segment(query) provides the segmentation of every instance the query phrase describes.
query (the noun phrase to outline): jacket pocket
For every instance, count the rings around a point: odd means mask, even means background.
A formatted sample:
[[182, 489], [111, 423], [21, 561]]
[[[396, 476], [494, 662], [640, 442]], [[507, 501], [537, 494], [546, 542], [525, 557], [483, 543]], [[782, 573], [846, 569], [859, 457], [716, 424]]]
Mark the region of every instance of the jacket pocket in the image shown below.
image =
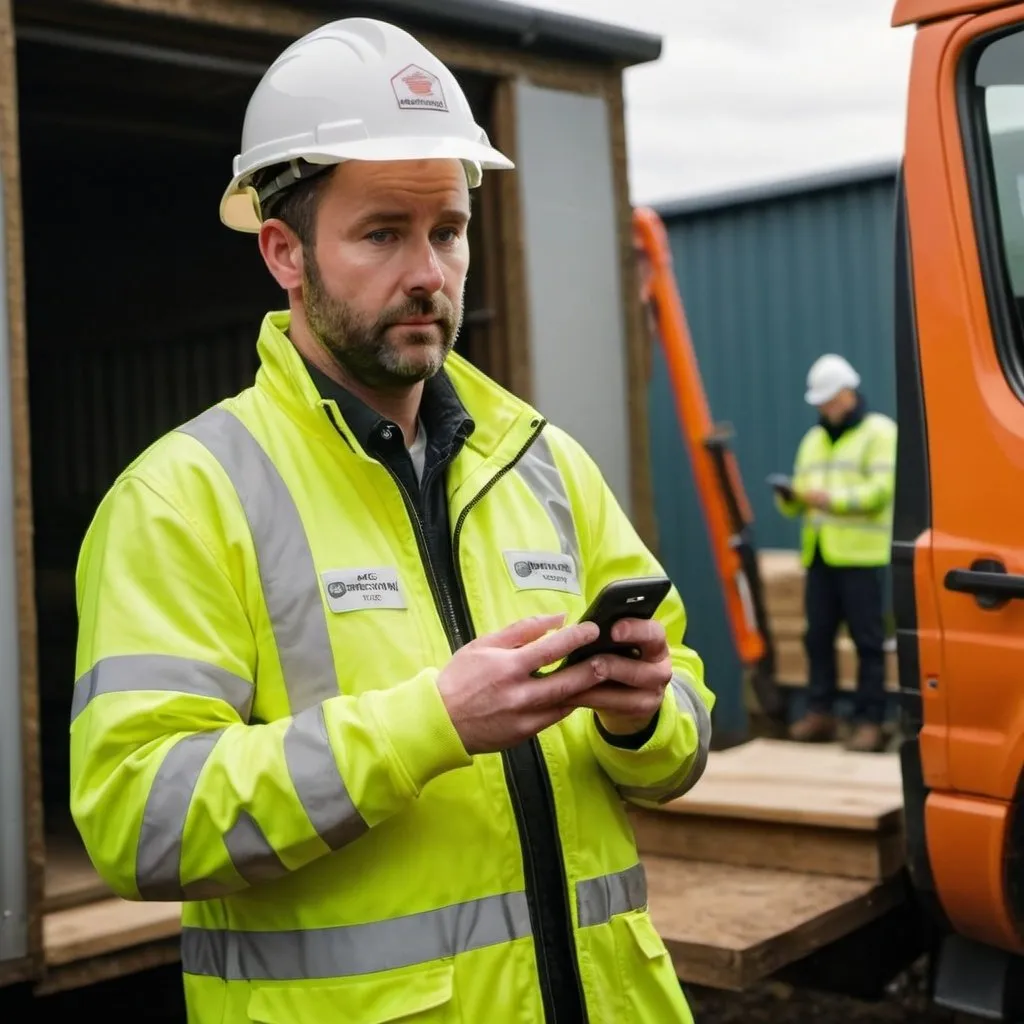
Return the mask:
[[627, 935], [620, 934], [620, 942], [629, 949], [623, 949], [622, 966], [624, 970], [624, 995], [627, 1005], [624, 1018], [636, 1022], [657, 1022], [661, 1024], [693, 1024], [693, 1019], [677, 977], [673, 962], [647, 911], [641, 910], [621, 915], [621, 922]]
[[642, 956], [649, 961], [662, 956], [667, 956], [668, 952], [661, 937], [655, 928], [648, 913], [642, 911], [625, 915], [624, 919]]
[[447, 1013], [427, 1014], [452, 1002], [454, 965], [450, 962], [432, 965], [428, 968], [350, 980], [307, 983], [253, 983], [248, 1005], [248, 1019], [257, 1024], [380, 1024], [404, 1020], [447, 1022], [453, 1020]]

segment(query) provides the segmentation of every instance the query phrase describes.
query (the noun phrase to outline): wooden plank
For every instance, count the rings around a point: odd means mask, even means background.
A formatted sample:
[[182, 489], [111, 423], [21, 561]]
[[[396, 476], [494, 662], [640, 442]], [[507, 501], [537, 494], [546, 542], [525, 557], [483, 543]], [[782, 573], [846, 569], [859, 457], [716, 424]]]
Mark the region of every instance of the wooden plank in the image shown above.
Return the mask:
[[112, 892], [95, 870], [90, 861], [81, 841], [77, 836], [62, 832], [46, 835], [46, 875], [44, 913], [51, 913], [111, 898]]
[[872, 881], [645, 856], [650, 911], [655, 925], [670, 952], [679, 978], [685, 982], [739, 991], [881, 916], [901, 899], [903, 888], [896, 880], [879, 884]]
[[[145, 38], [132, 29], [131, 35], [144, 43], [159, 35], [159, 23], [194, 24], [201, 32], [204, 28], [233, 30], [251, 37], [264, 36], [272, 43], [272, 49], [252, 47], [252, 38], [233, 44], [233, 51], [248, 45], [252, 59], [263, 59], [268, 63], [285, 44], [345, 13], [334, 13], [312, 4], [294, 3], [283, 0], [87, 0], [15, 0], [19, 21], [54, 24], [103, 31], [112, 23], [108, 12], [122, 16], [117, 25], [124, 27], [123, 15], [149, 15]], [[511, 43], [500, 46], [481, 45], [450, 32], [414, 32], [418, 40], [455, 71], [479, 71], [501, 77], [524, 77], [536, 84], [601, 95], [606, 61], [553, 58], [524, 51]], [[402, 18], [392, 19], [401, 25]]]
[[181, 904], [124, 901], [117, 897], [100, 902], [47, 915], [44, 921], [44, 942], [47, 967], [62, 965], [129, 949], [139, 945], [164, 940], [180, 934]]
[[44, 979], [33, 988], [37, 995], [44, 996], [86, 986], [180, 961], [180, 936], [147, 943], [126, 950], [60, 965], [54, 965], [48, 969]]
[[[38, 971], [38, 966], [35, 957], [25, 957], [20, 959], [0, 962], [0, 990], [7, 986], [22, 983], [34, 979]], [[0, 1005], [3, 1005], [3, 995], [0, 991]]]
[[894, 754], [872, 754], [847, 751], [839, 744], [804, 745], [782, 740], [760, 738], [711, 754], [707, 771], [712, 777], [735, 779], [759, 777], [769, 774], [774, 778], [826, 787], [845, 786], [869, 786], [885, 788], [898, 797], [902, 792], [902, 776], [898, 756]]
[[702, 818], [631, 808], [629, 813], [641, 856], [653, 855], [748, 867], [757, 867], [877, 881], [896, 875], [905, 864], [904, 836], [896, 830], [881, 834], [847, 829], [826, 829], [761, 821], [740, 821], [710, 817]]
[[4, 223], [1, 227], [5, 249], [8, 351], [0, 351], [0, 358], [9, 360], [14, 480], [15, 559], [18, 583], [17, 602], [22, 738], [25, 843], [28, 890], [28, 950], [40, 967], [42, 959], [42, 901], [44, 882], [43, 816], [39, 750], [39, 706], [32, 505], [31, 492], [30, 421], [23, 254], [23, 235], [15, 42], [11, 0], [0, 0], [0, 166], [3, 176]]
[[630, 496], [630, 519], [638, 534], [650, 550], [657, 553], [659, 545], [651, 466], [648, 395], [650, 368], [650, 339], [646, 325], [646, 315], [641, 301], [633, 238], [633, 217], [628, 170], [628, 149], [622, 69], [616, 68], [607, 74], [606, 92], [611, 140], [610, 156], [615, 194], [619, 248], [620, 285], [624, 315]]
[[747, 820], [797, 823], [812, 826], [862, 830], [872, 832], [899, 827], [902, 821], [902, 805], [886, 793], [866, 791], [835, 791], [810, 783], [780, 782], [770, 778], [737, 782], [704, 778], [690, 794], [665, 806], [666, 812], [693, 815], [709, 815]]
[[902, 823], [902, 796], [898, 761], [895, 754], [857, 754], [832, 745], [799, 745], [777, 740], [762, 739], [711, 755], [704, 777], [690, 793], [663, 806], [661, 813], [717, 817], [876, 832], [898, 829]]

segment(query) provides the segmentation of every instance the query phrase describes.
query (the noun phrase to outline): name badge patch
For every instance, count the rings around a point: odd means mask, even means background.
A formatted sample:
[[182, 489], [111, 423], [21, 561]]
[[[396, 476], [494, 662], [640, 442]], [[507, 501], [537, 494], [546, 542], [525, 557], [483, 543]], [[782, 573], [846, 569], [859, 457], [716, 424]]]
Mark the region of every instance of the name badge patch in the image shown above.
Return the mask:
[[574, 559], [570, 556], [557, 552], [553, 553], [529, 551], [505, 551], [504, 556], [513, 582], [518, 590], [533, 590], [538, 589], [559, 591], [579, 595], [581, 591]]
[[366, 609], [403, 609], [407, 607], [405, 596], [402, 590], [397, 569], [380, 567], [376, 568], [333, 570], [322, 573], [328, 604], [332, 612], [341, 613]]

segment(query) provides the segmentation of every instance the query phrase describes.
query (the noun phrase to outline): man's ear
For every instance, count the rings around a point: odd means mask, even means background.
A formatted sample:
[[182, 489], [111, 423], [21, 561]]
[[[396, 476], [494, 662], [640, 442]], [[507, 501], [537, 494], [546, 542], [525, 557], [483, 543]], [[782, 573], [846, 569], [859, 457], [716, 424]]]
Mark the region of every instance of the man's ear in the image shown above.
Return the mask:
[[304, 257], [302, 244], [292, 229], [280, 219], [269, 218], [261, 226], [258, 238], [260, 251], [269, 271], [283, 290], [290, 291], [301, 288], [303, 280]]

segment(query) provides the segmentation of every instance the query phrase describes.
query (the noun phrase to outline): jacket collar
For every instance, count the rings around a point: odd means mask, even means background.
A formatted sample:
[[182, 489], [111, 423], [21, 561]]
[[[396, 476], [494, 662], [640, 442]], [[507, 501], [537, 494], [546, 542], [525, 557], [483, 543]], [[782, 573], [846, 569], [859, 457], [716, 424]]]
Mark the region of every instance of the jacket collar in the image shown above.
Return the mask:
[[[365, 424], [350, 423], [338, 402], [329, 394], [321, 395], [301, 356], [287, 335], [291, 314], [285, 310], [267, 313], [263, 321], [257, 344], [260, 366], [256, 376], [256, 387], [267, 393], [304, 429], [322, 436], [334, 433], [327, 411], [351, 446], [365, 456], [364, 438], [359, 436]], [[443, 377], [432, 386], [439, 391], [448, 385], [474, 428], [465, 445], [485, 458], [520, 446], [541, 422], [540, 414], [527, 403], [507, 391], [453, 351], [446, 359]]]
[[838, 424], [832, 424], [824, 417], [820, 417], [820, 424], [834, 444], [841, 437], [861, 424], [867, 415], [867, 404], [863, 396], [858, 394], [857, 403], [843, 419]]

